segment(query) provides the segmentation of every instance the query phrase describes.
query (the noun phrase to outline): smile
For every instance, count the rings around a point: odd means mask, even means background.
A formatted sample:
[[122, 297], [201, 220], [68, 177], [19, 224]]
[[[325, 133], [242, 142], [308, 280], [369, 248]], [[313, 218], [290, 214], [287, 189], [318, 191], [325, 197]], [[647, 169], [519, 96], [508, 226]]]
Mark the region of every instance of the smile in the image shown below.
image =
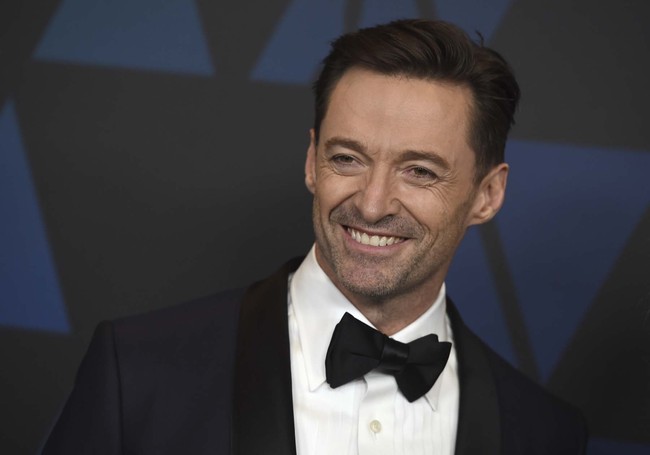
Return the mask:
[[377, 246], [381, 247], [388, 246], [399, 243], [403, 242], [405, 239], [401, 237], [389, 236], [368, 235], [367, 233], [353, 229], [348, 227], [347, 230], [353, 240], [363, 245]]

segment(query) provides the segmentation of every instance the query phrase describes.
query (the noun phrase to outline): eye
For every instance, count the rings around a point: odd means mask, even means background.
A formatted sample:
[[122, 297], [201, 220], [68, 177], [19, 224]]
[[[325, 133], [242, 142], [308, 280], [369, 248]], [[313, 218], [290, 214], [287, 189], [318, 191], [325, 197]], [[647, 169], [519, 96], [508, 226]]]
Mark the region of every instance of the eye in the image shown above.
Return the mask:
[[425, 182], [434, 181], [439, 177], [435, 173], [427, 168], [420, 166], [413, 166], [407, 170], [407, 175], [414, 180], [421, 182]]
[[339, 154], [334, 156], [330, 159], [336, 164], [340, 164], [345, 165], [353, 164], [356, 160], [351, 156], [349, 155]]
[[349, 154], [335, 154], [330, 159], [330, 165], [333, 170], [338, 173], [342, 175], [352, 175], [358, 173], [362, 169], [362, 165], [357, 158]]

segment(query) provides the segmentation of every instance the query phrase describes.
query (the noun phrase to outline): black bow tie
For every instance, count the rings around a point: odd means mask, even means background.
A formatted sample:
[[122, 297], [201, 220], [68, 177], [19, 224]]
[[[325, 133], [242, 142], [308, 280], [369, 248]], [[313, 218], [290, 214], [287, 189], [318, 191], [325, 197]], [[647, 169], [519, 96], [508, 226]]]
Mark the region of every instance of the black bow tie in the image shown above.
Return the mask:
[[429, 391], [445, 367], [451, 348], [451, 343], [438, 341], [437, 335], [431, 334], [415, 340], [407, 344], [392, 339], [360, 321], [346, 312], [335, 328], [326, 356], [326, 373], [327, 381], [332, 388], [336, 388], [362, 376], [374, 369], [394, 376], [399, 389], [409, 402], [414, 401]]

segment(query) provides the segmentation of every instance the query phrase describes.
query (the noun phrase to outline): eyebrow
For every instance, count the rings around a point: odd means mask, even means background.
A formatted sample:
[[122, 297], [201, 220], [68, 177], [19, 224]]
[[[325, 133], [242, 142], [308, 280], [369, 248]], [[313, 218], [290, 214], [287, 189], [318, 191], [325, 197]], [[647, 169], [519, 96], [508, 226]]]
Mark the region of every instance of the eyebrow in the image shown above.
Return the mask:
[[419, 160], [428, 161], [438, 166], [444, 170], [449, 170], [451, 167], [448, 161], [438, 153], [431, 151], [407, 150], [400, 154], [400, 160], [403, 161]]
[[363, 153], [366, 151], [366, 147], [362, 143], [355, 140], [341, 137], [335, 137], [330, 138], [325, 142], [324, 146], [327, 151], [335, 147], [341, 147], [361, 153]]

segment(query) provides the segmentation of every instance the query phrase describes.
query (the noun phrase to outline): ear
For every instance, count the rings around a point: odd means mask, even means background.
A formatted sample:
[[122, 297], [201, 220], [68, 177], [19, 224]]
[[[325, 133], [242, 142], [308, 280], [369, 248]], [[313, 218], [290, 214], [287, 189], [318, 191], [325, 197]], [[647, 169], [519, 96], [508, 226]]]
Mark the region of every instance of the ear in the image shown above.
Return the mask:
[[500, 209], [504, 200], [509, 166], [505, 163], [501, 163], [493, 168], [483, 179], [478, 186], [472, 209], [469, 214], [468, 226], [473, 225], [482, 224], [492, 219]]
[[308, 148], [307, 153], [305, 164], [305, 182], [306, 186], [313, 195], [315, 191], [316, 177], [316, 151], [315, 134], [313, 129], [310, 129], [310, 144]]

